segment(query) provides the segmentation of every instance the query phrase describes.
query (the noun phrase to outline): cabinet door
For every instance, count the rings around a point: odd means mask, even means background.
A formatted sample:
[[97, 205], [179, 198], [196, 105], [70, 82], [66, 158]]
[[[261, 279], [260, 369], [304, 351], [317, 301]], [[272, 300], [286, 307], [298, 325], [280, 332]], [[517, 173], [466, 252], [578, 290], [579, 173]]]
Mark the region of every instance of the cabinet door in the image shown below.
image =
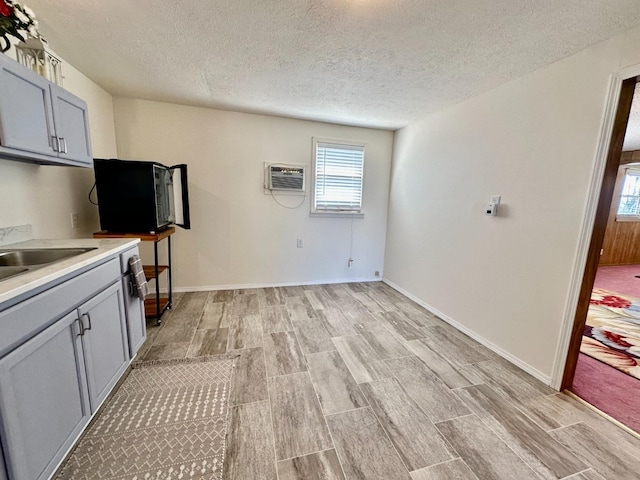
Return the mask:
[[146, 320], [144, 310], [144, 305], [140, 298], [132, 294], [132, 287], [130, 277], [127, 273], [122, 279], [125, 302], [125, 315], [126, 315], [130, 357], [133, 358], [144, 343], [146, 339]]
[[54, 151], [52, 138], [55, 134], [52, 111], [51, 95], [48, 81], [30, 70], [4, 55], [0, 55], [0, 139], [2, 146], [56, 157], [58, 152]]
[[81, 337], [85, 359], [89, 397], [92, 411], [96, 411], [127, 367], [129, 362], [128, 340], [123, 305], [124, 300], [121, 282], [117, 282], [81, 306], [78, 311], [84, 328], [84, 333]]
[[59, 140], [59, 151], [58, 155], [60, 159], [76, 162], [88, 165], [92, 165], [92, 156], [87, 105], [84, 101], [54, 84], [49, 84], [51, 93], [56, 134]]
[[2, 430], [0, 434], [9, 476], [13, 480], [30, 480], [48, 478], [88, 421], [90, 414], [78, 317], [75, 310], [0, 360], [0, 423]]

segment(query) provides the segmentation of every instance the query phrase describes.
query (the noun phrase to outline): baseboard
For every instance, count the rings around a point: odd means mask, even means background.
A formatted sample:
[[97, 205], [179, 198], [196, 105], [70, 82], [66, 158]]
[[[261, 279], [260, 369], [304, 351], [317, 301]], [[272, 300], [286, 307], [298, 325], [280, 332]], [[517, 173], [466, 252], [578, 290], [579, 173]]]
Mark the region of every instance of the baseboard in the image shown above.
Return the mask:
[[404, 289], [386, 278], [383, 278], [383, 282], [401, 293], [423, 307], [449, 324], [491, 350], [511, 363], [515, 365], [547, 385], [551, 385], [551, 377], [541, 372], [512, 354], [499, 347], [453, 319], [444, 313], [433, 307]]
[[239, 284], [216, 285], [208, 286], [182, 287], [174, 287], [173, 292], [187, 292], [208, 291], [225, 290], [240, 289], [267, 288], [293, 286], [316, 285], [345, 283], [366, 282], [371, 282], [382, 281], [382, 279], [378, 277], [364, 277], [362, 278], [348, 278], [342, 279], [320, 280], [308, 282], [295, 282], [273, 283]]

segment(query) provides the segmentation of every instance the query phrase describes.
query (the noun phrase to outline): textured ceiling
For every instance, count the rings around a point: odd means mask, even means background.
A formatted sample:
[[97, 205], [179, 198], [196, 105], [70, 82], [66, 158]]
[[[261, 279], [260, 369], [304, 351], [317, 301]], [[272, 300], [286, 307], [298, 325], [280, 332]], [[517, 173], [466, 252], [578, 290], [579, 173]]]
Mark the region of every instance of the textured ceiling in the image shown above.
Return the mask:
[[394, 129], [435, 110], [457, 102], [564, 57], [640, 23], [638, 0], [220, 0], [56, 0], [29, 0], [29, 6], [36, 11], [43, 32], [54, 50], [114, 95], [350, 124]]

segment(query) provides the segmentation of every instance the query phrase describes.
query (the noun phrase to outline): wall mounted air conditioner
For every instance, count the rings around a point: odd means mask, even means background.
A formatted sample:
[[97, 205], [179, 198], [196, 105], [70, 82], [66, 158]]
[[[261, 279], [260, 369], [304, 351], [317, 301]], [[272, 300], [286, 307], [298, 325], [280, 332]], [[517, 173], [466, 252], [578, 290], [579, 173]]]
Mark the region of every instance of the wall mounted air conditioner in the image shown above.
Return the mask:
[[272, 191], [295, 192], [300, 192], [304, 193], [305, 189], [305, 166], [299, 165], [271, 164], [265, 164], [265, 188]]

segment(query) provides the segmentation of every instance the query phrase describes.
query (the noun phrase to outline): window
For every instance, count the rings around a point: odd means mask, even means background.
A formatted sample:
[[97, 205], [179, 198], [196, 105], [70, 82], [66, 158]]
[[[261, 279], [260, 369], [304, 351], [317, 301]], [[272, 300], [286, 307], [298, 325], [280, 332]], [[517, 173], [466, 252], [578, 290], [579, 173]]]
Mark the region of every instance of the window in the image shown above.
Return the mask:
[[617, 217], [618, 220], [640, 220], [640, 168], [628, 168], [625, 173], [620, 201], [618, 208]]
[[364, 153], [364, 144], [352, 144], [318, 140], [314, 138], [314, 182], [312, 212], [319, 213], [360, 213], [362, 208]]

